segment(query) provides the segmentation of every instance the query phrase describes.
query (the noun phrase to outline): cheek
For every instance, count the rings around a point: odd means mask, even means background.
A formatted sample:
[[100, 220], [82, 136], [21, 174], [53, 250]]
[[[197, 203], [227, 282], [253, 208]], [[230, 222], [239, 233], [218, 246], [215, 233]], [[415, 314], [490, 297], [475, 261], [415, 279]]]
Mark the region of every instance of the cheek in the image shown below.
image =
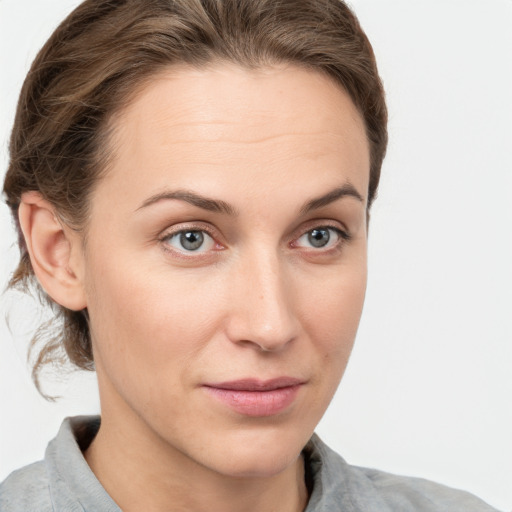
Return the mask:
[[[117, 383], [116, 387], [129, 391], [134, 388], [151, 393], [156, 392], [156, 387], [176, 383], [207, 344], [215, 328], [215, 299], [207, 295], [210, 287], [201, 287], [191, 281], [191, 277], [186, 275], [172, 275], [168, 272], [149, 272], [128, 262], [124, 264], [117, 257], [115, 268], [105, 268], [104, 261], [102, 271], [93, 270], [92, 275], [101, 276], [90, 288], [88, 302], [95, 356], [107, 376]], [[144, 381], [144, 386], [139, 385]]]
[[366, 288], [366, 260], [362, 257], [357, 265], [342, 265], [323, 279], [318, 279], [318, 285], [311, 283], [303, 297], [304, 315], [312, 330], [317, 330], [329, 349], [335, 350], [345, 343], [354, 339], [362, 311]]
[[344, 374], [353, 346], [363, 306], [366, 284], [366, 265], [363, 257], [359, 265], [341, 265], [330, 273], [329, 277], [317, 275], [304, 286], [305, 280], [301, 279], [301, 291], [299, 295], [301, 307], [302, 328], [307, 340], [301, 347], [300, 362], [307, 358], [311, 363], [310, 399], [299, 412], [299, 417], [310, 420], [310, 426], [313, 430], [326, 410]]
[[327, 384], [336, 387], [343, 374], [353, 346], [359, 324], [365, 297], [367, 275], [365, 258], [361, 257], [357, 265], [342, 266], [327, 279], [321, 280], [319, 286], [309, 286], [307, 292], [303, 294], [303, 325], [313, 341], [317, 354], [322, 359], [320, 364], [324, 369], [323, 373]]

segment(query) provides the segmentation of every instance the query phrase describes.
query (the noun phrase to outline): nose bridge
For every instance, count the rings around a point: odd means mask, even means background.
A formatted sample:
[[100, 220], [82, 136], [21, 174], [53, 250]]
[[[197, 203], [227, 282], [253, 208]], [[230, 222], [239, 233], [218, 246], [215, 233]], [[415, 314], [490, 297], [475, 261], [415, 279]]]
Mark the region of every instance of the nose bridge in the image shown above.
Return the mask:
[[287, 270], [277, 251], [262, 247], [253, 251], [250, 258], [243, 258], [239, 260], [240, 266], [237, 270], [238, 276], [234, 281], [232, 317], [230, 319], [230, 337], [231, 341], [253, 344], [265, 351], [275, 351], [283, 347], [297, 335], [297, 325], [293, 309], [293, 298], [290, 279], [287, 274]]

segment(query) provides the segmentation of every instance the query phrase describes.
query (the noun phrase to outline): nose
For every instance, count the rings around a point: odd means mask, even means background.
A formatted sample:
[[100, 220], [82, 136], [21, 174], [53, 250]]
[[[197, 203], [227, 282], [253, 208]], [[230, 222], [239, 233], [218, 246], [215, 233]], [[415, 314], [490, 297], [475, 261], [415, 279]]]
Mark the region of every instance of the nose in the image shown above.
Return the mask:
[[229, 311], [227, 322], [227, 336], [232, 342], [254, 348], [264, 352], [276, 352], [282, 350], [297, 337], [299, 330], [299, 323], [294, 306], [293, 279], [286, 267], [280, 260], [278, 254], [268, 254], [262, 253], [242, 262], [243, 258], [240, 259], [236, 269], [231, 269], [231, 287]]

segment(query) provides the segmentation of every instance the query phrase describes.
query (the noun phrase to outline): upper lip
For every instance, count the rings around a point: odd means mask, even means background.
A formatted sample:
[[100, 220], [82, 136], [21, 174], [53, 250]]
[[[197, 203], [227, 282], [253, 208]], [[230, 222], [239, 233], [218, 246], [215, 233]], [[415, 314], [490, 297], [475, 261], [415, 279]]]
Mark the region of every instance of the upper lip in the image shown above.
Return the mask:
[[246, 391], [270, 391], [282, 388], [290, 387], [304, 384], [304, 380], [291, 377], [279, 377], [268, 380], [262, 380], [251, 378], [246, 378], [237, 380], [215, 383], [210, 383], [204, 385], [207, 387], [227, 390]]

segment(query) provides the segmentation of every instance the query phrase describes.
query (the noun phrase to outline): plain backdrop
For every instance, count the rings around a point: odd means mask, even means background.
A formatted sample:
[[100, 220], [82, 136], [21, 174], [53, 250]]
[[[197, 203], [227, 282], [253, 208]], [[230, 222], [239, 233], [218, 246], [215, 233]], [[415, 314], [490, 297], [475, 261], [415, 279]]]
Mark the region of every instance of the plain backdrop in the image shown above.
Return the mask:
[[[356, 345], [343, 382], [317, 432], [351, 463], [434, 480], [475, 493], [502, 511], [512, 509], [512, 0], [352, 0], [354, 8], [374, 46], [387, 93], [390, 113], [390, 144], [370, 228], [369, 279], [367, 300]], [[72, 374], [48, 381], [47, 388], [63, 397], [55, 404], [44, 402], [32, 385], [25, 355], [31, 329], [40, 316], [34, 302], [7, 292], [0, 303], [0, 481], [12, 470], [42, 457], [47, 443], [55, 434], [64, 416], [99, 412], [94, 374]], [[57, 24], [78, 2], [74, 0], [0, 0], [0, 175], [6, 171], [8, 138], [18, 92], [33, 57]], [[0, 205], [0, 285], [4, 288], [18, 256], [7, 206]], [[9, 312], [10, 329], [4, 317]]]

